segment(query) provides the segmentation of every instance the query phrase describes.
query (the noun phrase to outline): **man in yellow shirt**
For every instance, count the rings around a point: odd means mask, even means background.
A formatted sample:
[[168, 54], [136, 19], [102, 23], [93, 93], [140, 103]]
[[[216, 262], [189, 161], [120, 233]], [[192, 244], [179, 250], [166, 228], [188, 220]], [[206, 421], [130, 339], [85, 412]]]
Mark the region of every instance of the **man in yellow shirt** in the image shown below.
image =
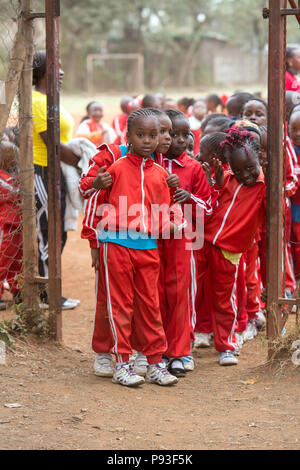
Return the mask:
[[[33, 84], [35, 88], [32, 95], [33, 137], [34, 177], [35, 182], [37, 230], [39, 262], [39, 274], [44, 277], [48, 277], [48, 179], [47, 156], [47, 99], [46, 92], [47, 88], [46, 63], [46, 55], [45, 51], [40, 51], [35, 53], [33, 61]], [[61, 160], [70, 165], [77, 167], [78, 162], [78, 158], [65, 144], [72, 138], [73, 126], [73, 120], [70, 114], [62, 107], [60, 109], [60, 136], [61, 140], [60, 147]], [[67, 234], [64, 230], [65, 196], [66, 198], [65, 181], [61, 171], [61, 184], [62, 244], [61, 249], [62, 251], [67, 239]], [[78, 305], [79, 301], [62, 297], [62, 309], [67, 309], [74, 308]], [[48, 304], [48, 296], [46, 291], [41, 292], [41, 298], [44, 303]], [[60, 68], [59, 85], [61, 87], [64, 73]]]

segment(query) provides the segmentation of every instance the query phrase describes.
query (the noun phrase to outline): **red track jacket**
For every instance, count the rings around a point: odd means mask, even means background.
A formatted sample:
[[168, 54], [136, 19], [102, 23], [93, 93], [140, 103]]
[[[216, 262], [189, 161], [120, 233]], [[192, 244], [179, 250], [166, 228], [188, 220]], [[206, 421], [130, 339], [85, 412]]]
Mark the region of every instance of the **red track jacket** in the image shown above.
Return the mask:
[[204, 211], [205, 214], [212, 214], [211, 199], [211, 190], [201, 164], [197, 161], [190, 157], [184, 152], [181, 156], [176, 159], [171, 160], [164, 157], [165, 167], [169, 172], [171, 174], [175, 174], [179, 177], [180, 183], [179, 187], [191, 193], [191, 198], [190, 202], [193, 207], [193, 214], [195, 217], [196, 211], [196, 206], [201, 207]]
[[[88, 199], [91, 195], [97, 191], [92, 185], [93, 181], [96, 177], [99, 170], [102, 166], [106, 166], [106, 171], [116, 161], [121, 158], [122, 153], [119, 145], [113, 145], [103, 144], [98, 147], [99, 152], [89, 161], [90, 165], [88, 170], [86, 174], [82, 174], [79, 184], [79, 191], [84, 199]], [[155, 153], [155, 162], [164, 167], [163, 157], [162, 154]]]
[[[107, 171], [111, 174], [113, 181], [112, 187], [94, 192], [88, 201], [86, 209], [81, 238], [89, 239], [91, 248], [99, 247], [97, 227], [101, 219], [109, 221], [116, 221], [116, 231], [127, 230], [130, 223], [137, 219], [137, 213], [134, 209], [130, 216], [130, 209], [134, 204], [138, 204], [141, 210], [139, 221], [137, 228], [144, 233], [151, 234], [151, 230], [155, 228], [159, 230], [160, 235], [164, 228], [169, 228], [170, 216], [166, 213], [163, 214], [160, 221], [155, 225], [156, 219], [152, 219], [153, 214], [152, 210], [152, 204], [166, 204], [169, 208], [170, 204], [170, 191], [166, 182], [168, 175], [166, 171], [160, 166], [154, 162], [152, 158], [145, 160], [139, 156], [131, 154], [127, 154], [127, 156], [118, 160]], [[110, 207], [102, 213], [102, 218], [98, 209], [100, 204], [104, 204], [109, 203]], [[119, 196], [127, 197], [127, 208], [120, 205]]]
[[238, 182], [234, 175], [230, 172], [225, 173], [225, 179], [224, 184], [221, 188], [215, 185], [212, 197], [215, 202], [214, 212], [207, 220], [205, 226], [205, 240], [222, 249], [235, 253], [243, 253], [251, 247], [256, 234], [259, 227], [265, 219], [266, 205], [266, 186], [262, 170], [254, 186], [248, 187]]

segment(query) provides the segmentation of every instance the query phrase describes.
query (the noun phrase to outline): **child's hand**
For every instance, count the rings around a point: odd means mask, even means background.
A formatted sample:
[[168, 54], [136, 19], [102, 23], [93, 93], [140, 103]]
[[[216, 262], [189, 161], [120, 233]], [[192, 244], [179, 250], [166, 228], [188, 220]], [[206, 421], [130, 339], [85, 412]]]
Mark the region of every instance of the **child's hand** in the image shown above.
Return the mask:
[[205, 173], [207, 179], [210, 186], [212, 186], [213, 182], [212, 184], [211, 168], [210, 166], [207, 162], [203, 162], [202, 165], [202, 167]]
[[108, 143], [106, 144], [110, 143], [109, 134], [107, 130], [103, 130], [102, 133], [102, 143]]
[[92, 268], [93, 267], [97, 270], [101, 269], [100, 268], [100, 249], [98, 248], [91, 248]]
[[213, 163], [215, 171], [215, 180], [217, 185], [219, 186], [223, 186], [224, 182], [224, 170], [221, 161], [215, 158], [213, 159]]
[[167, 183], [169, 188], [178, 188], [180, 183], [179, 178], [177, 175], [173, 174], [171, 174], [166, 180]]
[[111, 173], [105, 172], [106, 166], [102, 166], [98, 171], [97, 176], [93, 181], [92, 185], [96, 190], [105, 189], [110, 186], [112, 185], [112, 178], [110, 174]]
[[187, 201], [191, 198], [191, 194], [187, 191], [183, 189], [179, 188], [175, 191], [174, 197], [174, 201], [178, 203], [183, 203]]

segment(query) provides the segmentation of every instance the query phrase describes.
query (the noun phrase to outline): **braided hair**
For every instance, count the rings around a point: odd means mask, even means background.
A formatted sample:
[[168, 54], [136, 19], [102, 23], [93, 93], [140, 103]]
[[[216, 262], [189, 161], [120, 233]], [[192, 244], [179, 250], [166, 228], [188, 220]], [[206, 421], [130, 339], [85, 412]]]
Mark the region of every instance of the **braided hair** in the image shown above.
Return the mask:
[[213, 126], [217, 128], [217, 131], [215, 132], [224, 132], [229, 128], [232, 121], [231, 119], [224, 115], [221, 117], [216, 117], [210, 120], [209, 120], [204, 129], [204, 133], [208, 125]]
[[228, 150], [231, 154], [237, 149], [244, 149], [245, 153], [250, 160], [252, 158], [251, 153], [255, 153], [259, 157], [260, 146], [256, 140], [252, 138], [250, 132], [237, 128], [233, 128], [228, 131], [226, 139], [220, 144], [224, 151]]
[[185, 120], [189, 125], [189, 121], [185, 114], [178, 110], [174, 109], [168, 109], [164, 111], [167, 116], [169, 117], [172, 122], [177, 119], [181, 119]]
[[146, 109], [151, 112], [153, 116], [161, 117], [161, 116], [166, 114], [165, 112], [158, 108], [153, 108], [150, 107]]
[[223, 132], [214, 132], [216, 133], [212, 133], [205, 136], [201, 139], [200, 146], [206, 146], [210, 152], [216, 154], [221, 160], [223, 157], [223, 147], [221, 147], [221, 143], [225, 141], [227, 134]]
[[153, 109], [149, 108], [143, 108], [139, 109], [130, 114], [127, 121], [127, 131], [128, 133], [131, 132], [132, 127], [135, 120], [141, 117], [156, 117], [158, 116], [153, 113]]
[[221, 117], [226, 117], [225, 114], [221, 113], [213, 113], [211, 114], [210, 114], [205, 117], [204, 118], [201, 123], [201, 129], [202, 133], [204, 132], [206, 127], [211, 120], [217, 118]]

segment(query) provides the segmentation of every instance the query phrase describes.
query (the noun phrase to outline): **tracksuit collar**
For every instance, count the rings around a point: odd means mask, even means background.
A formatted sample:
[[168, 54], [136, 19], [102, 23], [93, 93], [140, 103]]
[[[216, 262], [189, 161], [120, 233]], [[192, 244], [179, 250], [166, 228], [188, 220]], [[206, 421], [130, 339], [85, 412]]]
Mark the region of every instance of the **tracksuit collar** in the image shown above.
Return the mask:
[[143, 164], [141, 163], [144, 163], [144, 168], [150, 168], [154, 163], [153, 159], [151, 157], [147, 159], [143, 159], [143, 157], [129, 153], [127, 153], [127, 157], [135, 166], [139, 166]]
[[183, 152], [178, 158], [174, 159], [169, 159], [166, 157], [164, 157], [164, 161], [168, 161], [175, 162], [178, 166], [183, 167], [185, 167], [187, 158], [189, 158], [186, 153], [187, 152]]

